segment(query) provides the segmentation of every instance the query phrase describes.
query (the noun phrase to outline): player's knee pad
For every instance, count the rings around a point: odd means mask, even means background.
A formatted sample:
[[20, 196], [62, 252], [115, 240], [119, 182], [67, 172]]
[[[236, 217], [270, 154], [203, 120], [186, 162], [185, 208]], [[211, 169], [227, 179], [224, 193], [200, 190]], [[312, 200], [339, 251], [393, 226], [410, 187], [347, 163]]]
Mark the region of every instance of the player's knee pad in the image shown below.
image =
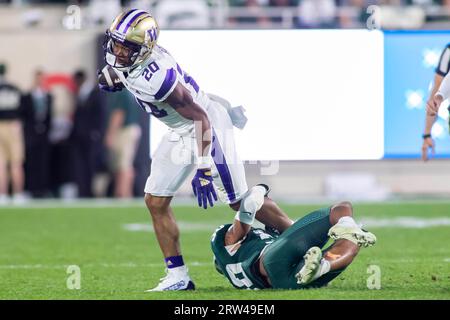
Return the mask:
[[260, 210], [264, 202], [264, 197], [267, 193], [267, 189], [261, 185], [257, 185], [250, 189], [243, 199], [241, 199], [241, 204], [238, 212], [236, 218], [243, 223], [251, 225], [254, 222], [256, 213], [259, 209]]

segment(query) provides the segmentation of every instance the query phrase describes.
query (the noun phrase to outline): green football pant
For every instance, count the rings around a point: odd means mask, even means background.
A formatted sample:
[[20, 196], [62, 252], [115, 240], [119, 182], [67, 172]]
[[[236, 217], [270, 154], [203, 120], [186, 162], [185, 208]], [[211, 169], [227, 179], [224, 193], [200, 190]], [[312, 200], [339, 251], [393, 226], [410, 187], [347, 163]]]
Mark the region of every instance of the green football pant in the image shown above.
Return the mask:
[[[345, 269], [335, 270], [331, 271], [307, 285], [299, 285], [295, 276], [304, 265], [303, 257], [309, 248], [316, 246], [322, 249], [329, 240], [328, 231], [332, 227], [329, 220], [331, 207], [317, 210], [309, 214], [298, 220], [271, 244], [265, 250], [262, 258], [264, 267], [268, 275], [273, 288], [278, 289], [298, 289], [324, 286], [340, 274]], [[322, 250], [324, 254], [329, 248]]]

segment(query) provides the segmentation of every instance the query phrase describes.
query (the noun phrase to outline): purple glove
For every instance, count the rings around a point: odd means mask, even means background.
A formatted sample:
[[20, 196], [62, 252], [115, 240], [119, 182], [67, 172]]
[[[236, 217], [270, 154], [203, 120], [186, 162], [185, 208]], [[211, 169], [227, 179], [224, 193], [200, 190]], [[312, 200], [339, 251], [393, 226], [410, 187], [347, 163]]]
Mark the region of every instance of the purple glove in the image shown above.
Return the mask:
[[[98, 81], [98, 85], [101, 90], [109, 92], [114, 92], [121, 91], [124, 87], [116, 73], [109, 67], [107, 66], [101, 70], [97, 70]], [[108, 76], [104, 75], [106, 74], [110, 75]]]
[[119, 86], [110, 87], [106, 85], [99, 84], [99, 89], [100, 89], [107, 92], [115, 92], [120, 91], [124, 88]]
[[211, 169], [198, 169], [193, 179], [191, 184], [195, 195], [198, 199], [198, 205], [203, 208], [207, 210], [207, 202], [209, 201], [210, 206], [213, 207], [213, 197], [216, 202], [218, 200], [213, 184], [213, 180], [212, 176]]

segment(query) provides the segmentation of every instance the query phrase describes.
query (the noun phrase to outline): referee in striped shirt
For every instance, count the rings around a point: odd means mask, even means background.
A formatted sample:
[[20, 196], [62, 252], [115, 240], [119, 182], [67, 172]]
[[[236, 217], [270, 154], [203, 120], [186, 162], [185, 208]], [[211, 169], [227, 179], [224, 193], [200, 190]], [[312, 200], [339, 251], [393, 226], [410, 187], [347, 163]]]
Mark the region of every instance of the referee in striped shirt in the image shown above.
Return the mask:
[[[450, 70], [450, 42], [443, 51], [440, 57], [439, 64], [435, 70], [434, 83], [432, 90], [427, 103], [428, 105], [433, 99], [433, 98], [439, 89], [444, 78], [448, 74]], [[431, 130], [433, 125], [437, 118], [437, 114], [432, 115], [426, 111], [426, 116], [425, 127], [423, 136], [422, 155], [422, 159], [426, 162], [429, 158], [429, 150], [431, 149], [433, 155], [434, 153], [435, 143], [431, 136]]]

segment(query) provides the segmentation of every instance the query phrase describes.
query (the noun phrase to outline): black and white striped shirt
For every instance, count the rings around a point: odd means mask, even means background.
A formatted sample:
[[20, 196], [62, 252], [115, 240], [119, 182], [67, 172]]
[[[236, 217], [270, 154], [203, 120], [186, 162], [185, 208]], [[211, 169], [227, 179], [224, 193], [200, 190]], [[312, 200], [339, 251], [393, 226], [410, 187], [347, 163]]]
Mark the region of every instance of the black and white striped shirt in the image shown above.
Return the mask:
[[449, 73], [450, 69], [450, 42], [443, 51], [440, 57], [439, 63], [438, 64], [435, 70], [436, 73], [444, 77], [445, 76]]

